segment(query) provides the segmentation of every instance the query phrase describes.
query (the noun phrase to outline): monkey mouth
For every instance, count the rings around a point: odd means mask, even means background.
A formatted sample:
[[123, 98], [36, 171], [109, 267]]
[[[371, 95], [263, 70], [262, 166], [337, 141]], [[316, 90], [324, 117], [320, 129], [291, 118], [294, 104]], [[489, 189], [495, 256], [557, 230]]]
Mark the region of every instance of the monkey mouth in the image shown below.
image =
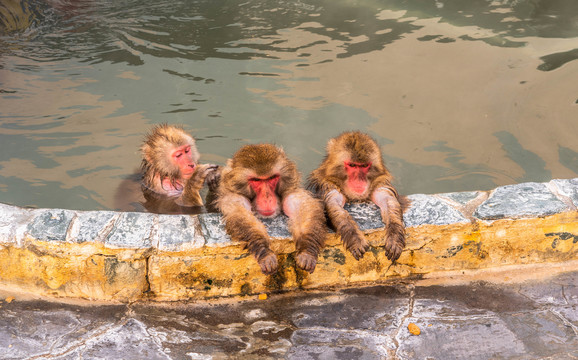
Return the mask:
[[189, 175], [194, 173], [196, 168], [196, 165], [194, 164], [189, 164], [183, 171], [184, 174]]
[[354, 193], [358, 195], [364, 195], [368, 189], [368, 185], [367, 181], [355, 179], [353, 179], [348, 183], [350, 184], [347, 184], [349, 189]]
[[260, 217], [265, 218], [271, 218], [277, 215], [277, 211], [275, 210], [257, 210], [257, 213]]

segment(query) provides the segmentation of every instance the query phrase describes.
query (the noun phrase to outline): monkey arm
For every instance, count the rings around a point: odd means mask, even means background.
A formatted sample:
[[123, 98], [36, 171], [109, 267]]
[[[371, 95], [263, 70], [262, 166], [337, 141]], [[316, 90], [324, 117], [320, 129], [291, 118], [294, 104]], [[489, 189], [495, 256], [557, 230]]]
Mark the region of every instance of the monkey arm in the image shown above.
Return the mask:
[[324, 247], [327, 230], [325, 223], [325, 219], [322, 203], [311, 196], [308, 192], [303, 189], [296, 189], [285, 196], [282, 202], [283, 212], [290, 218], [289, 227], [295, 241], [297, 250], [296, 261], [298, 266], [311, 273], [314, 271], [320, 250]]
[[400, 256], [402, 251], [405, 246], [405, 229], [402, 216], [403, 212], [395, 189], [388, 187], [379, 187], [373, 191], [371, 199], [380, 209], [383, 222], [384, 222], [386, 230], [386, 236], [385, 249], [387, 257], [392, 261], [395, 261]]
[[200, 191], [205, 183], [205, 179], [217, 170], [218, 166], [211, 164], [203, 164], [199, 165], [191, 178], [186, 181], [184, 190], [180, 200], [178, 201], [179, 205], [188, 206], [203, 206], [203, 201], [200, 195]]
[[218, 201], [218, 206], [222, 213], [225, 223], [225, 228], [228, 234], [235, 240], [243, 242], [245, 247], [250, 253], [254, 255], [261, 267], [262, 272], [268, 275], [274, 273], [277, 269], [277, 258], [270, 248], [270, 243], [268, 234], [264, 224], [252, 213], [250, 201], [243, 196], [233, 193], [229, 193], [221, 196]]
[[369, 246], [363, 234], [351, 216], [343, 207], [346, 202], [346, 198], [339, 190], [335, 189], [328, 192], [324, 197], [325, 209], [330, 220], [337, 233], [341, 236], [342, 241], [347, 249], [351, 252], [354, 257], [358, 260], [363, 257]]

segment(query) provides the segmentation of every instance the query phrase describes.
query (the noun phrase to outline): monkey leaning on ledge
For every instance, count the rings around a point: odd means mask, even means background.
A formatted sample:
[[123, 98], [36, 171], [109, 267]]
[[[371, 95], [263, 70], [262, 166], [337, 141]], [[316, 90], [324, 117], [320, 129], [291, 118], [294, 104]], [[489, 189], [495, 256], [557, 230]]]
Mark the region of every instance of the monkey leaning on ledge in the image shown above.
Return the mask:
[[267, 275], [275, 273], [278, 268], [277, 256], [270, 248], [270, 239], [265, 226], [259, 219], [273, 217], [284, 212], [289, 218], [289, 229], [295, 241], [296, 253], [295, 259], [297, 266], [311, 273], [315, 270], [319, 253], [324, 246], [327, 229], [322, 203], [300, 186], [300, 175], [294, 162], [290, 161], [282, 149], [272, 144], [245, 145], [233, 155], [222, 172], [218, 193], [217, 206], [223, 215], [226, 231], [233, 239], [241, 241], [258, 262], [263, 273]]
[[309, 175], [308, 182], [308, 188], [323, 199], [329, 220], [341, 238], [345, 246], [357, 260], [363, 257], [370, 245], [353, 219], [343, 207], [347, 202], [358, 201], [372, 201], [380, 208], [382, 220], [385, 225], [386, 236], [384, 245], [386, 256], [392, 261], [398, 259], [405, 245], [405, 228], [402, 217], [404, 212], [410, 205], [409, 199], [400, 196], [391, 183], [392, 177], [385, 165], [380, 148], [374, 140], [365, 133], [355, 132], [346, 132], [335, 138], [328, 140], [326, 156], [320, 166]]

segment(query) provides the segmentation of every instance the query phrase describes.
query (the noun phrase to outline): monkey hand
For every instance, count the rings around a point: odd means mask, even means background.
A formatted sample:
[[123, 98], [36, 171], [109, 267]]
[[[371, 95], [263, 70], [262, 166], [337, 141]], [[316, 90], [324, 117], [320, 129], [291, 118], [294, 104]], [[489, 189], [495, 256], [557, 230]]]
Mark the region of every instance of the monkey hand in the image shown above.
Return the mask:
[[385, 242], [385, 253], [388, 259], [393, 262], [397, 260], [400, 256], [402, 251], [405, 246], [405, 235], [403, 230], [401, 231], [396, 231], [388, 232]]
[[365, 252], [369, 249], [369, 244], [365, 238], [363, 237], [356, 237], [353, 241], [353, 239], [348, 242], [351, 245], [347, 246], [348, 251], [349, 250], [356, 260], [360, 260], [364, 256]]
[[277, 256], [270, 249], [267, 253], [258, 259], [258, 262], [261, 268], [261, 271], [266, 275], [270, 275], [274, 274], [277, 270], [278, 269], [278, 265]]
[[221, 175], [222, 168], [220, 166], [212, 164], [208, 164], [206, 165], [211, 165], [206, 169], [207, 173], [205, 179], [205, 183], [209, 188], [209, 190], [215, 192], [219, 186]]
[[310, 273], [313, 273], [315, 269], [317, 262], [317, 256], [314, 255], [304, 251], [303, 251], [298, 254], [297, 253], [296, 259], [295, 259], [298, 266], [299, 267], [304, 270]]

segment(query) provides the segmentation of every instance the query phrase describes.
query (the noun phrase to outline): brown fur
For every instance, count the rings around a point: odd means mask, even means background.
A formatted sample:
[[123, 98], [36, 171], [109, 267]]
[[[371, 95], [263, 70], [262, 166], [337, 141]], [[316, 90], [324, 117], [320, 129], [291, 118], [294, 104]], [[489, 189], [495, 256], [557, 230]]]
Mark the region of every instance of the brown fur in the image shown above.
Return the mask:
[[[199, 192], [207, 180], [211, 188], [216, 189], [219, 178], [218, 166], [211, 164], [198, 164], [200, 156], [196, 146], [194, 138], [181, 127], [167, 124], [160, 124], [152, 128], [145, 138], [141, 151], [143, 157], [141, 165], [143, 191], [151, 193], [155, 197], [163, 197], [176, 198], [177, 206], [203, 206], [203, 201]], [[184, 145], [190, 145], [192, 161], [198, 166], [192, 176], [187, 181], [183, 177], [180, 169], [171, 158], [171, 153], [177, 148]], [[168, 179], [175, 188], [179, 183], [182, 187], [182, 195], [175, 195], [167, 192], [161, 184], [162, 179]]]
[[[353, 219], [341, 206], [331, 199], [334, 194], [331, 190], [336, 190], [345, 198], [345, 202], [358, 201], [370, 201], [375, 191], [381, 188], [386, 188], [385, 192], [392, 194], [388, 198], [386, 210], [380, 206], [382, 213], [382, 218], [386, 228], [385, 250], [388, 257], [393, 261], [398, 258], [405, 244], [405, 230], [402, 218], [403, 210], [409, 206], [409, 202], [405, 197], [400, 197], [392, 184], [392, 177], [385, 165], [379, 146], [370, 136], [360, 132], [346, 132], [337, 137], [330, 140], [327, 145], [327, 153], [321, 165], [309, 175], [308, 188], [324, 200], [327, 213], [330, 220], [346, 247], [357, 259], [361, 258], [369, 246], [362, 233]], [[346, 184], [348, 176], [344, 166], [345, 161], [372, 164], [367, 174], [367, 180], [370, 184], [368, 193], [363, 197], [347, 191]]]
[[270, 144], [245, 145], [228, 162], [227, 166], [222, 173], [217, 202], [217, 206], [223, 214], [226, 231], [233, 239], [243, 242], [250, 253], [254, 255], [265, 274], [271, 274], [276, 272], [278, 265], [276, 256], [270, 248], [270, 240], [265, 227], [254, 213], [253, 201], [256, 195], [248, 183], [248, 179], [255, 176], [264, 177], [279, 174], [280, 179], [274, 192], [285, 212], [286, 206], [292, 206], [289, 223], [290, 230], [295, 240], [297, 253], [296, 258], [297, 265], [307, 271], [313, 272], [319, 252], [324, 245], [326, 233], [325, 220], [323, 212], [323, 205], [308, 192], [299, 187], [300, 175], [294, 162], [289, 160], [282, 149]]

